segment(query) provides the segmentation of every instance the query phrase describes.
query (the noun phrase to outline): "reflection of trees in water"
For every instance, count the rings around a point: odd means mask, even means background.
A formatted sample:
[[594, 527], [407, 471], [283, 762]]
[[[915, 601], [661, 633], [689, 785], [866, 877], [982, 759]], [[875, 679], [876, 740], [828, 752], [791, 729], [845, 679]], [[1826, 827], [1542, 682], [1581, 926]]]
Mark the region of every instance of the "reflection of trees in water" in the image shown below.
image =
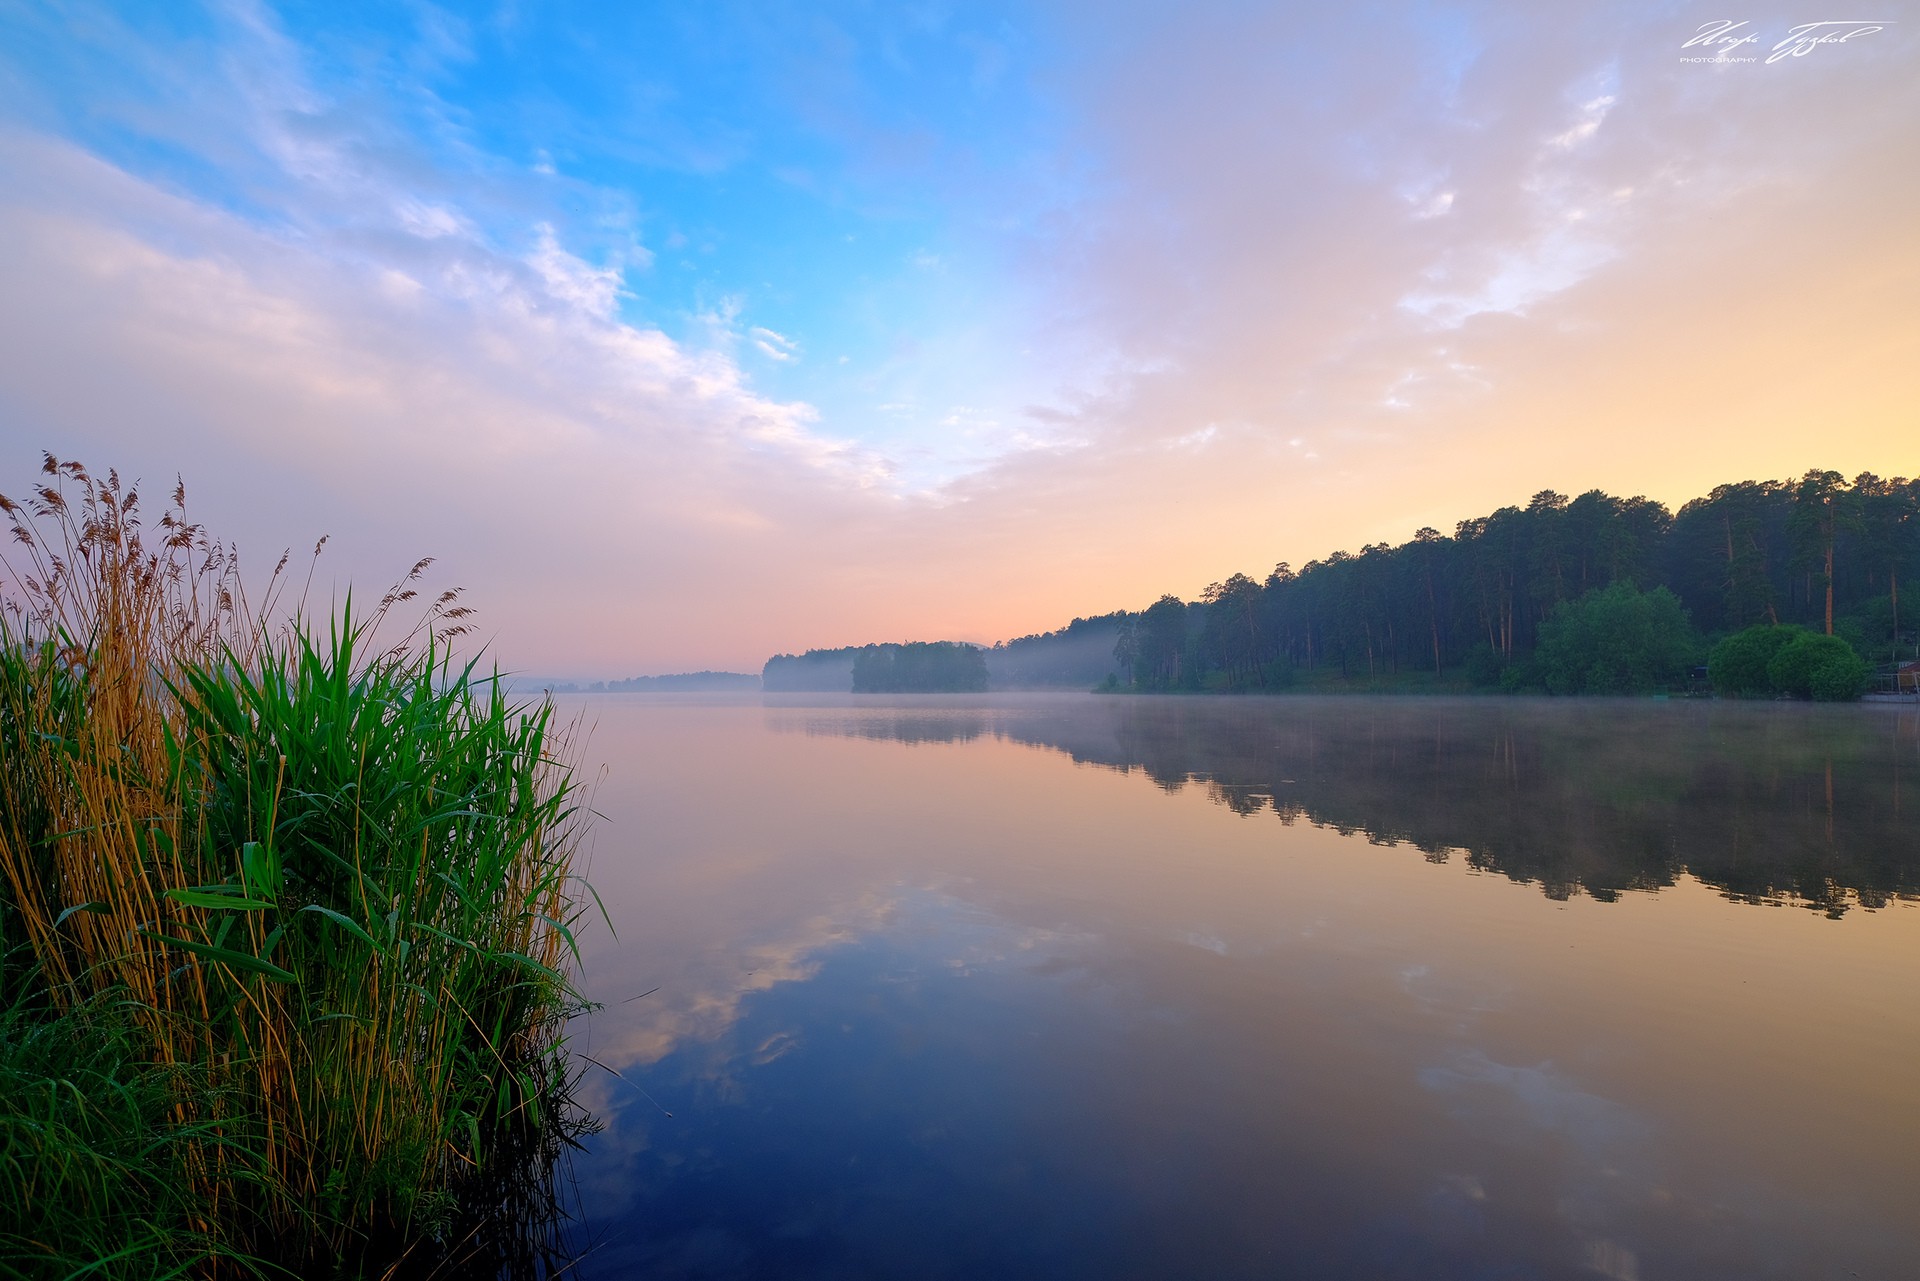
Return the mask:
[[796, 730], [810, 737], [835, 737], [893, 741], [909, 744], [968, 742], [999, 730], [992, 713], [977, 709], [957, 709], [952, 712], [914, 712], [898, 709], [882, 709], [872, 712], [853, 713], [815, 712], [771, 718], [769, 724], [777, 730]]
[[1380, 844], [1409, 843], [1435, 862], [1459, 855], [1475, 868], [1538, 884], [1553, 898], [1584, 892], [1599, 899], [1668, 886], [1685, 872], [1743, 902], [1800, 900], [1836, 916], [1855, 904], [1873, 908], [1920, 892], [1920, 716], [1891, 710], [1783, 705], [1330, 698], [1235, 699], [1127, 698], [1022, 702], [939, 714], [916, 708], [808, 718], [807, 732], [924, 742], [964, 741], [986, 734], [1066, 752], [1078, 761], [1143, 773], [1169, 792], [1201, 784], [1217, 802], [1245, 816], [1272, 813], [1288, 824], [1302, 819]]

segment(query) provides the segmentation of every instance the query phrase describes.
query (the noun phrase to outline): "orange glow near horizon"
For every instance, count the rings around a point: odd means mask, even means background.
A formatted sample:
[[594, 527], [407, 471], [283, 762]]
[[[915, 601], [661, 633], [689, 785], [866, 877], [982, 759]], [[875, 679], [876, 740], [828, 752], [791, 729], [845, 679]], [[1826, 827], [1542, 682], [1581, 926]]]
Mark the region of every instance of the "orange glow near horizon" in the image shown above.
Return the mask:
[[[1768, 65], [1682, 62], [1682, 42], [1706, 15], [1408, 11], [1380, 30], [1347, 30], [1337, 14], [1144, 11], [1123, 24], [1068, 3], [1034, 28], [1050, 57], [1024, 69], [1005, 118], [929, 117], [927, 161], [818, 84], [767, 77], [845, 158], [828, 181], [747, 130], [746, 153], [594, 174], [560, 142], [479, 173], [370, 107], [339, 108], [298, 31], [221, 25], [204, 102], [81, 104], [207, 159], [204, 169], [167, 171], [159, 155], [20, 98], [0, 129], [2, 493], [25, 490], [42, 447], [163, 486], [184, 475], [198, 516], [260, 566], [330, 533], [320, 580], [378, 590], [422, 554], [475, 605], [493, 657], [517, 671], [586, 679], [705, 669], [756, 670], [769, 654], [889, 639], [1005, 640], [1247, 573], [1454, 525], [1547, 489], [1651, 496], [1673, 508], [1721, 483], [1831, 470], [1920, 473], [1920, 166], [1920, 21]], [[767, 178], [783, 199], [722, 235], [670, 201], [665, 173], [686, 184]], [[121, 31], [94, 52], [134, 66], [199, 55]], [[598, 218], [567, 223], [559, 183], [597, 199]], [[1307, 47], [1315, 66], [1276, 79], [1275, 60]], [[851, 229], [787, 250], [835, 217]], [[232, 79], [257, 53], [261, 79]]]

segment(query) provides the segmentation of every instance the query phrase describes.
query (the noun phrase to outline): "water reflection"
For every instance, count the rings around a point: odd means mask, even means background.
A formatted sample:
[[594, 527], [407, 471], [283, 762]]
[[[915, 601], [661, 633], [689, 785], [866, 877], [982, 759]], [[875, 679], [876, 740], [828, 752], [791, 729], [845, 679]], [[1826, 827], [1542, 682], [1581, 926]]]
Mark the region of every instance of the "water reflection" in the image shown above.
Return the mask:
[[[1919, 1255], [1920, 1123], [1909, 1064], [1920, 1035], [1920, 913], [1901, 901], [1834, 926], [1811, 912], [1737, 910], [1682, 870], [1705, 865], [1688, 841], [1744, 820], [1761, 848], [1766, 824], [1809, 823], [1819, 868], [1863, 866], [1838, 903], [1911, 891], [1884, 824], [1855, 822], [1848, 806], [1891, 805], [1915, 758], [1912, 719], [1859, 717], [1868, 737], [1795, 709], [1617, 709], [1556, 724], [1523, 704], [1471, 707], [1052, 698], [693, 704], [626, 697], [591, 704], [608, 776], [594, 802], [606, 815], [590, 872], [620, 931], [586, 939], [586, 981], [604, 1008], [581, 1028], [582, 1048], [621, 1073], [588, 1078], [605, 1129], [577, 1165], [595, 1278], [1339, 1278], [1896, 1276]], [[1653, 832], [1659, 855], [1608, 856], [1607, 832]], [[1805, 869], [1788, 859], [1745, 881], [1777, 894]], [[1741, 820], [1732, 797], [1799, 798]], [[1601, 904], [1584, 892], [1638, 883], [1662, 889]], [[1423, 839], [1445, 863], [1367, 842]], [[1692, 754], [1655, 747], [1656, 735], [1695, 737]], [[1826, 760], [1835, 761], [1831, 837], [1826, 826]]]
[[1801, 901], [1837, 918], [1855, 904], [1871, 909], [1920, 892], [1920, 715], [1895, 709], [1735, 704], [1509, 700], [1128, 698], [1032, 700], [1005, 706], [772, 707], [767, 724], [777, 730], [921, 743], [962, 742], [985, 735], [1059, 750], [1079, 762], [1144, 773], [1168, 792], [1199, 785], [1236, 813], [1306, 821], [1381, 843], [1408, 843], [1437, 862], [1459, 855], [1472, 866], [1538, 885], [1556, 900], [1583, 892], [1606, 902], [1629, 890], [1659, 890], [1687, 873], [1743, 902]]

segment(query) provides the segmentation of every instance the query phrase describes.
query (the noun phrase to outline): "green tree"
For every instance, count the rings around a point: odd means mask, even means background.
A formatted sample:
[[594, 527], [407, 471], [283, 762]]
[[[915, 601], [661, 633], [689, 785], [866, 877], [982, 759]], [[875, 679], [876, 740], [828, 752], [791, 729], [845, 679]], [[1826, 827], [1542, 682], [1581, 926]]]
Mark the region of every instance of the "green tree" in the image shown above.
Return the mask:
[[1236, 573], [1223, 582], [1212, 583], [1201, 595], [1206, 605], [1203, 639], [1207, 655], [1217, 662], [1226, 675], [1231, 686], [1262, 683], [1259, 617], [1261, 593], [1260, 584], [1243, 573]]
[[1130, 615], [1123, 618], [1119, 624], [1112, 652], [1113, 657], [1127, 673], [1130, 685], [1136, 683], [1139, 665], [1141, 632], [1139, 618]]
[[1709, 677], [1716, 693], [1737, 697], [1766, 697], [1776, 692], [1768, 667], [1780, 650], [1797, 638], [1807, 634], [1801, 627], [1787, 625], [1757, 624], [1727, 637], [1713, 647], [1708, 660]]
[[1788, 526], [1795, 548], [1795, 567], [1803, 570], [1820, 569], [1824, 590], [1824, 633], [1829, 636], [1833, 635], [1835, 570], [1835, 548], [1840, 534], [1858, 526], [1856, 497], [1841, 473], [1814, 469], [1804, 475], [1794, 494], [1794, 503]]
[[1179, 684], [1183, 674], [1183, 660], [1187, 636], [1187, 606], [1177, 597], [1170, 594], [1163, 596], [1143, 613], [1137, 630], [1134, 663], [1134, 682], [1138, 686], [1163, 689]]
[[1785, 499], [1779, 482], [1746, 482], [1716, 487], [1702, 505], [1701, 515], [1708, 516], [1717, 549], [1725, 554], [1720, 585], [1726, 625], [1737, 626], [1764, 621], [1778, 623], [1774, 587], [1770, 572], [1774, 557], [1769, 532]]
[[1780, 649], [1768, 663], [1769, 680], [1776, 692], [1823, 701], [1848, 701], [1859, 697], [1867, 684], [1868, 672], [1866, 664], [1842, 637], [1801, 631]]
[[1449, 541], [1435, 529], [1429, 526], [1416, 531], [1413, 546], [1417, 547], [1418, 580], [1424, 590], [1428, 628], [1431, 645], [1431, 656], [1436, 677], [1443, 674], [1440, 613], [1435, 583], [1436, 569], [1443, 563]]
[[1549, 692], [1561, 694], [1626, 694], [1651, 692], [1683, 679], [1698, 653], [1700, 641], [1677, 597], [1662, 587], [1643, 593], [1625, 580], [1557, 606], [1542, 624], [1533, 666]]
[[915, 642], [865, 647], [855, 658], [852, 670], [852, 693], [914, 692], [982, 692], [987, 688], [988, 674], [984, 650], [976, 646], [957, 642]]
[[1885, 572], [1891, 607], [1889, 639], [1897, 649], [1900, 629], [1899, 587], [1902, 563], [1912, 557], [1920, 543], [1920, 486], [1904, 479], [1883, 480], [1871, 473], [1863, 473], [1853, 482], [1864, 552], [1878, 572]]

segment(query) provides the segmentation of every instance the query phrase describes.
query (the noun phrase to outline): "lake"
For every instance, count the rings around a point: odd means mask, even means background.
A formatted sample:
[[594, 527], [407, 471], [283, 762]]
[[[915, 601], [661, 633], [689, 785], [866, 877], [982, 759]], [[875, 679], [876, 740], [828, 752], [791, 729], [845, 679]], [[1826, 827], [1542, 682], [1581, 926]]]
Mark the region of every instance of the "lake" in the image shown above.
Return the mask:
[[590, 1277], [741, 1278], [1877, 1278], [1920, 1276], [1920, 714], [1891, 708], [1593, 701], [1032, 696], [614, 696], [561, 699], [589, 722], [600, 814], [588, 872], [614, 924], [585, 937], [585, 987], [604, 1007], [576, 1026], [576, 1047], [621, 1075], [587, 1067], [586, 1099], [606, 1125], [574, 1164]]

